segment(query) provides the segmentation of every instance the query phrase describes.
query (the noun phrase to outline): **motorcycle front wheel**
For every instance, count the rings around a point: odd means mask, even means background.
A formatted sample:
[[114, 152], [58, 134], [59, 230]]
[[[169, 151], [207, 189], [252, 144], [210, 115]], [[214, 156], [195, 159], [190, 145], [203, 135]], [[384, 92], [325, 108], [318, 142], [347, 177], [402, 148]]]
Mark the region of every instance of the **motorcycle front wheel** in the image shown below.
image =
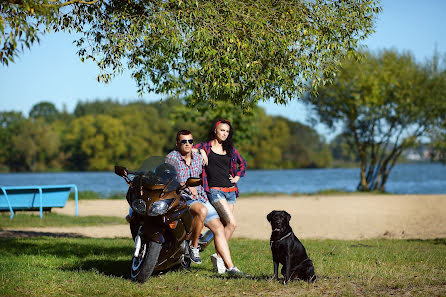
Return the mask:
[[153, 241], [144, 242], [141, 245], [140, 251], [138, 257], [133, 256], [132, 262], [131, 273], [131, 279], [138, 282], [143, 283], [151, 276], [157, 263], [158, 259], [162, 246], [161, 244]]

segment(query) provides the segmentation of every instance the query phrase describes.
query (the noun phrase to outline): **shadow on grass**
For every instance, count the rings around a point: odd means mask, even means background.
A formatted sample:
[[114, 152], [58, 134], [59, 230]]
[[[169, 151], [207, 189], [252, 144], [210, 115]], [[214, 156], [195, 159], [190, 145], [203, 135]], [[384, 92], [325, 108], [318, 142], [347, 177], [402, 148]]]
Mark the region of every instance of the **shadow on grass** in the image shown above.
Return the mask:
[[428, 243], [438, 245], [446, 245], [446, 238], [437, 238], [435, 239], [409, 239], [406, 241], [411, 242], [417, 242]]
[[130, 280], [130, 260], [105, 260], [86, 260], [82, 261], [77, 265], [73, 265], [75, 266], [61, 268], [61, 270], [68, 271], [92, 271], [90, 270], [96, 271], [103, 275], [122, 278]]
[[131, 255], [132, 246], [115, 245], [103, 244], [103, 240], [97, 239], [73, 238], [67, 238], [62, 241], [58, 240], [52, 240], [52, 238], [46, 237], [37, 237], [35, 238], [2, 238], [0, 241], [0, 248], [5, 254], [5, 256], [12, 255], [40, 255], [42, 256], [51, 255], [63, 258], [75, 256], [80, 258], [84, 258], [89, 256], [106, 255], [113, 258], [121, 257]]
[[4, 230], [0, 229], [0, 238], [20, 238], [41, 237], [54, 237], [58, 238], [62, 237], [73, 238], [80, 238], [85, 237], [80, 234], [75, 233], [47, 232], [33, 231], [11, 230]]

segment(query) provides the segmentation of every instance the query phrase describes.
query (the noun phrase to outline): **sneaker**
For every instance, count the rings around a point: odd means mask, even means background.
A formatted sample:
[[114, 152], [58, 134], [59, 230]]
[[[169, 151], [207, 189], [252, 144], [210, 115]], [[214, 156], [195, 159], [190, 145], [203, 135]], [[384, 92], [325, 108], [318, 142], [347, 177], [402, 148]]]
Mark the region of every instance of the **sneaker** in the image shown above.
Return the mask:
[[189, 245], [188, 244], [190, 258], [192, 262], [194, 262], [196, 264], [201, 264], [202, 262], [199, 251], [199, 247], [193, 247]]
[[229, 276], [236, 277], [249, 277], [250, 275], [241, 271], [235, 266], [230, 269], [227, 269], [226, 272]]
[[220, 256], [219, 258], [215, 252], [212, 256], [211, 254], [211, 261], [213, 265], [214, 269], [217, 273], [221, 274], [226, 272], [226, 268], [223, 260]]

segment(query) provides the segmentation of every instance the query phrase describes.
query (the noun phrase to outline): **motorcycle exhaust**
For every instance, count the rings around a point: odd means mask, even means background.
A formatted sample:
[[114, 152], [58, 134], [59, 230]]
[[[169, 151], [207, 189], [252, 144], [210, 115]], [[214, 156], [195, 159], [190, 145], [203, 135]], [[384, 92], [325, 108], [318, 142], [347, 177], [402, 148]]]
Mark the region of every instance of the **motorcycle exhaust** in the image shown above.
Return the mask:
[[214, 238], [214, 234], [209, 230], [207, 230], [204, 234], [200, 235], [199, 242], [200, 251], [202, 251], [206, 248], [209, 243], [211, 243]]

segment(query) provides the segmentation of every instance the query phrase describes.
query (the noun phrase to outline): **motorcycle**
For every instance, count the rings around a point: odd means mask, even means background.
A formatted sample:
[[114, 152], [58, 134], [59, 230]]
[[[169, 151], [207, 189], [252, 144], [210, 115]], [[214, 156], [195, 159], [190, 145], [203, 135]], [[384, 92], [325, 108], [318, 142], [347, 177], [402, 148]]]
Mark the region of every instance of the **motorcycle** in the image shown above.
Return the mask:
[[[123, 177], [129, 186], [126, 198], [132, 210], [130, 229], [135, 246], [133, 255], [130, 275], [132, 280], [143, 283], [154, 273], [182, 267], [188, 269], [191, 262], [188, 251], [187, 245], [191, 235], [192, 217], [185, 199], [188, 194], [185, 188], [202, 185], [202, 179], [190, 177], [183, 186], [177, 180], [177, 173], [173, 166], [164, 162], [164, 157], [148, 157], [137, 171], [131, 171], [121, 166], [115, 166], [115, 173], [119, 176]], [[209, 230], [205, 234], [200, 236], [199, 243], [200, 250], [204, 249], [213, 239], [213, 233]]]

